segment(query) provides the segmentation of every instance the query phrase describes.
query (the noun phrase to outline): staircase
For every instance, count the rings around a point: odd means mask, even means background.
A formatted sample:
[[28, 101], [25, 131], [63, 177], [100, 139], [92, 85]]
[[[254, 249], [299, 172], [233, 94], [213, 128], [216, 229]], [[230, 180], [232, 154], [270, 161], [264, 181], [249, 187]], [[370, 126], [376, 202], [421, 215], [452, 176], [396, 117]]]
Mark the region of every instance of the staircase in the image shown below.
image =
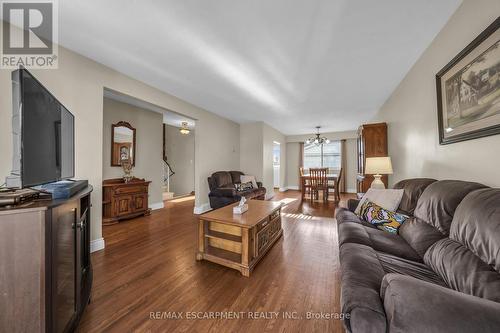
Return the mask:
[[175, 173], [165, 157], [163, 159], [163, 200], [167, 200], [173, 198], [173, 194], [170, 190], [170, 179]]

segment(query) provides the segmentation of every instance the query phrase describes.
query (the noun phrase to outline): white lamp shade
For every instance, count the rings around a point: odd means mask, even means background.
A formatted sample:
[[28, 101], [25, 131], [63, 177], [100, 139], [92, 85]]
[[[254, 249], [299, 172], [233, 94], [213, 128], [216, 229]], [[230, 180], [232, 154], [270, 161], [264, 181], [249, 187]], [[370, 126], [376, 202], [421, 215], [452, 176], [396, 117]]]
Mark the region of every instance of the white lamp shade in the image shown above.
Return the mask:
[[366, 162], [365, 171], [366, 174], [392, 174], [393, 172], [392, 166], [391, 159], [390, 157], [374, 157], [370, 158], [366, 158]]

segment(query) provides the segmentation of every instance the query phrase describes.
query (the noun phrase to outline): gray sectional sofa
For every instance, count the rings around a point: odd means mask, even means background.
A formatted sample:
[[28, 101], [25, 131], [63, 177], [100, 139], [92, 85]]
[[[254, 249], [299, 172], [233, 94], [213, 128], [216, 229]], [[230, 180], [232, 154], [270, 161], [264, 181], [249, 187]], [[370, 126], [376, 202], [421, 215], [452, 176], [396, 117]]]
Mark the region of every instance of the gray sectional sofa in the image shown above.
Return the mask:
[[349, 319], [344, 322], [348, 332], [500, 332], [500, 189], [493, 189], [477, 183], [451, 180], [436, 181], [432, 179], [410, 179], [397, 183], [394, 188], [404, 188], [404, 195], [398, 210], [412, 217], [401, 226], [398, 234], [392, 234], [373, 227], [356, 216], [353, 212], [358, 200], [350, 200], [347, 208], [338, 208], [336, 212], [340, 250], [342, 311], [349, 314]]

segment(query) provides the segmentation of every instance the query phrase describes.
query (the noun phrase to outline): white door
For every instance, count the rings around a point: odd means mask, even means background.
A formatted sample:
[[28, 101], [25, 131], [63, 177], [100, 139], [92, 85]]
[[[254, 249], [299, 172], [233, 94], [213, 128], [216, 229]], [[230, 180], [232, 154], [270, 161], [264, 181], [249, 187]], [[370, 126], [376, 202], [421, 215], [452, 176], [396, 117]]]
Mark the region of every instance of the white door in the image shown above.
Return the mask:
[[280, 143], [278, 142], [273, 142], [273, 168], [274, 188], [279, 188], [280, 186]]

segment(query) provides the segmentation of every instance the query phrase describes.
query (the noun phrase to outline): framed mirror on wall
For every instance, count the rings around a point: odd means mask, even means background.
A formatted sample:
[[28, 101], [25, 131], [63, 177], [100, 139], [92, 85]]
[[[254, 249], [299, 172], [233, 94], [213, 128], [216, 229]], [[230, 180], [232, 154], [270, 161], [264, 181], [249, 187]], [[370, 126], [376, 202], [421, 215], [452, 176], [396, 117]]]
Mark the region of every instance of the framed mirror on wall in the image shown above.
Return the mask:
[[121, 121], [116, 124], [112, 124], [111, 141], [111, 166], [122, 166], [122, 161], [126, 160], [130, 160], [131, 165], [135, 167], [136, 143], [136, 129], [127, 122]]

